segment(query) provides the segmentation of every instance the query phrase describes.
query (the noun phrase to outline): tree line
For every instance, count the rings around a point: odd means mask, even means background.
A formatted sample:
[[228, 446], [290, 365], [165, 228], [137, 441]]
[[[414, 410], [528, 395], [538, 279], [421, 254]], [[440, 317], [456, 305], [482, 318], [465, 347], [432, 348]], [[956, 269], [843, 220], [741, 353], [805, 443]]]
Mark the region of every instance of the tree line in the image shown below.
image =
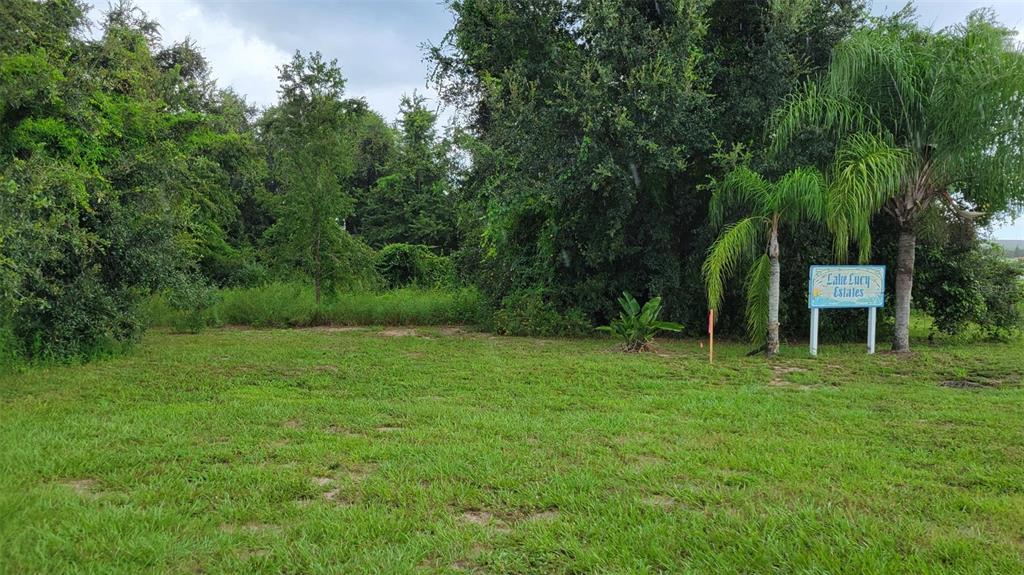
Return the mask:
[[[970, 321], [1000, 334], [1016, 326], [1019, 295], [992, 288], [1017, 273], [983, 246], [977, 233], [992, 217], [1022, 206], [1020, 51], [990, 14], [978, 13], [961, 27], [937, 32], [920, 27], [909, 8], [885, 19], [872, 19], [861, 0], [734, 1], [658, 0], [450, 0], [455, 24], [441, 43], [427, 47], [429, 81], [459, 121], [442, 131], [434, 105], [414, 93], [402, 99], [398, 120], [392, 126], [361, 99], [348, 95], [341, 67], [317, 53], [300, 54], [279, 68], [278, 103], [258, 110], [232, 90], [218, 87], [200, 48], [190, 41], [163, 44], [158, 24], [125, 0], [108, 8], [95, 36], [86, 34], [86, 6], [77, 0], [13, 0], [0, 7], [0, 354], [85, 358], [131, 341], [140, 333], [139, 301], [164, 292], [188, 307], [216, 287], [257, 285], [275, 278], [302, 278], [320, 299], [382, 286], [379, 264], [415, 247], [455, 270], [451, 281], [477, 286], [494, 308], [494, 328], [507, 333], [571, 333], [611, 318], [619, 292], [662, 297], [666, 317], [698, 332], [711, 298], [726, 331], [748, 328], [756, 341], [799, 335], [806, 322], [806, 266], [848, 257], [890, 264], [895, 286], [892, 327], [898, 349], [905, 349], [912, 278], [914, 305], [930, 313], [941, 330], [957, 331]], [[756, 218], [718, 265], [723, 278], [745, 261], [753, 261], [753, 280], [706, 285], [708, 254], [726, 223]], [[853, 337], [861, 324], [842, 311], [825, 317], [824, 333]], [[801, 196], [813, 183], [829, 200]]]
[[437, 136], [436, 113], [415, 93], [403, 99], [397, 124], [390, 125], [361, 99], [347, 97], [340, 67], [317, 54], [297, 55], [279, 69], [280, 101], [259, 111], [232, 90], [218, 87], [200, 48], [190, 41], [162, 44], [159, 25], [128, 1], [113, 5], [105, 13], [95, 36], [87, 34], [86, 4], [75, 0], [15, 0], [0, 7], [0, 292], [0, 348], [35, 357], [89, 357], [134, 340], [143, 325], [137, 307], [148, 294], [166, 292], [183, 305], [193, 305], [212, 287], [255, 285], [275, 277], [303, 277], [314, 283], [318, 294], [375, 285], [372, 251], [394, 242], [426, 245], [444, 255], [455, 249], [451, 143]]

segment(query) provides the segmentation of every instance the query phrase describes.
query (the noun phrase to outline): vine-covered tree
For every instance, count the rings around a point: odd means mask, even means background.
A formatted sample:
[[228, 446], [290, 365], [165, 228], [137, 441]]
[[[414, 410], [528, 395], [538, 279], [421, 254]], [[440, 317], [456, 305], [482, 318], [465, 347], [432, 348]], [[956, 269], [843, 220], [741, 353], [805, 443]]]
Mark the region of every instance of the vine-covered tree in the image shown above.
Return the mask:
[[206, 161], [190, 141], [205, 129], [203, 118], [185, 104], [171, 106], [164, 98], [185, 90], [179, 67], [162, 68], [156, 56], [160, 45], [156, 25], [127, 2], [109, 8], [97, 39], [84, 36], [84, 6], [76, 2], [15, 0], [0, 7], [5, 37], [0, 47], [0, 266], [3, 270], [3, 312], [23, 352], [31, 356], [88, 356], [133, 338], [141, 327], [135, 305], [148, 292], [177, 282], [193, 268], [196, 242], [191, 223], [199, 190], [210, 190], [209, 174], [192, 168]]

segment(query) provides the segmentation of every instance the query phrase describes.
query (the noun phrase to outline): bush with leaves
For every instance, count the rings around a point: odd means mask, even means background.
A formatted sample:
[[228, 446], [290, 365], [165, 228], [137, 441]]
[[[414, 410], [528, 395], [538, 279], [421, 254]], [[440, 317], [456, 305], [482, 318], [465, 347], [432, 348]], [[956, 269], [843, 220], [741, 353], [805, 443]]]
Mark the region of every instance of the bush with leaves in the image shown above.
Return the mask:
[[553, 336], [581, 336], [589, 332], [591, 325], [584, 314], [578, 310], [571, 309], [564, 313], [560, 313], [554, 304], [537, 290], [517, 292], [503, 298], [500, 308], [493, 315], [493, 327], [496, 332], [503, 335], [548, 337]]
[[375, 266], [389, 288], [395, 288], [413, 285], [423, 287], [442, 287], [451, 285], [454, 281], [454, 270], [451, 260], [447, 257], [435, 254], [429, 246], [399, 243], [385, 245], [375, 256]]
[[215, 306], [218, 301], [217, 290], [200, 277], [185, 279], [168, 292], [166, 300], [169, 306], [175, 313], [171, 322], [171, 327], [175, 330], [180, 332], [199, 333], [203, 328], [218, 324], [218, 319]]
[[915, 301], [932, 317], [934, 329], [950, 335], [960, 334], [971, 324], [976, 325], [991, 339], [1004, 340], [1020, 330], [1022, 325], [1021, 305], [1024, 300], [1024, 286], [1020, 279], [1024, 271], [1024, 266], [1003, 257], [1002, 250], [973, 242], [966, 247], [954, 243], [943, 246], [925, 246], [918, 257], [920, 274], [915, 283], [919, 289]]
[[657, 320], [662, 310], [661, 297], [655, 297], [649, 300], [641, 307], [635, 298], [628, 292], [623, 292], [623, 297], [617, 298], [622, 310], [618, 318], [613, 320], [610, 325], [598, 327], [598, 330], [618, 335], [623, 341], [623, 350], [627, 352], [634, 352], [649, 351], [651, 343], [658, 331], [668, 331], [677, 332], [682, 331], [683, 325], [676, 323]]

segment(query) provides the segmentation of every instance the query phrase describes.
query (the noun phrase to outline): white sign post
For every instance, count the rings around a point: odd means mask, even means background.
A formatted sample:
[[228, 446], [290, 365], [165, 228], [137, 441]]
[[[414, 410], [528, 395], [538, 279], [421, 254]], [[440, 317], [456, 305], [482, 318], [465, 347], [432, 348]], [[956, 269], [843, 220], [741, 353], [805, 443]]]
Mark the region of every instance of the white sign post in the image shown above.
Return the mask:
[[832, 266], [810, 266], [808, 300], [811, 313], [810, 338], [810, 356], [817, 356], [820, 309], [851, 308], [868, 308], [868, 321], [867, 350], [870, 355], [875, 352], [877, 309], [884, 306], [885, 278], [885, 266], [856, 266], [852, 265]]

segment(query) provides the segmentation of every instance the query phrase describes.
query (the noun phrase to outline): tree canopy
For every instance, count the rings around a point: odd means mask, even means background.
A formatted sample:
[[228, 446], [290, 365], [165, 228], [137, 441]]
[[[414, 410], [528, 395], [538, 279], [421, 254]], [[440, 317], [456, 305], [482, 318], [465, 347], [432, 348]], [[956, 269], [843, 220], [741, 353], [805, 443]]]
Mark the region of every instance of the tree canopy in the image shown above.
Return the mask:
[[[496, 330], [506, 333], [587, 333], [616, 315], [616, 297], [625, 291], [663, 304], [665, 319], [699, 330], [709, 306], [719, 311], [719, 331], [780, 339], [806, 325], [805, 266], [845, 258], [855, 242], [860, 256], [889, 264], [896, 273], [896, 341], [904, 341], [914, 273], [930, 288], [918, 303], [947, 332], [972, 323], [1003, 334], [1018, 319], [991, 297], [991, 286], [1014, 273], [995, 264], [976, 233], [993, 216], [1024, 208], [1022, 58], [1008, 31], [984, 11], [949, 29], [934, 31], [917, 24], [910, 11], [871, 21], [861, 0], [449, 0], [453, 26], [441, 43], [424, 47], [436, 102], [415, 93], [402, 96], [397, 117], [387, 119], [347, 89], [342, 66], [316, 52], [296, 54], [277, 70], [280, 86], [276, 103], [260, 109], [221, 85], [196, 42], [164, 42], [159, 25], [126, 0], [111, 5], [98, 23], [87, 22], [85, 5], [76, 0], [12, 0], [0, 4], [0, 356], [86, 358], [131, 343], [145, 323], [142, 305], [160, 298], [183, 308], [201, 308], [219, 289], [283, 281], [307, 283], [318, 299], [344, 297], [348, 290], [469, 284], [484, 294]], [[740, 260], [755, 262], [746, 286], [723, 281]], [[858, 328], [839, 312], [826, 318], [842, 337]], [[720, 159], [744, 149], [744, 169]], [[820, 226], [780, 224], [821, 220]], [[738, 221], [719, 238], [724, 221]]]
[[827, 74], [788, 102], [777, 114], [775, 148], [781, 148], [793, 141], [801, 130], [816, 129], [854, 140], [838, 158], [838, 185], [846, 208], [840, 213], [863, 248], [869, 245], [871, 217], [883, 208], [894, 219], [900, 232], [895, 279], [896, 288], [894, 350], [909, 350], [909, 321], [917, 226], [926, 210], [945, 209], [952, 217], [982, 220], [1024, 206], [1024, 53], [1014, 41], [1015, 32], [998, 24], [990, 11], [974, 11], [965, 23], [935, 32], [920, 27], [909, 10], [856, 31], [836, 46]]

